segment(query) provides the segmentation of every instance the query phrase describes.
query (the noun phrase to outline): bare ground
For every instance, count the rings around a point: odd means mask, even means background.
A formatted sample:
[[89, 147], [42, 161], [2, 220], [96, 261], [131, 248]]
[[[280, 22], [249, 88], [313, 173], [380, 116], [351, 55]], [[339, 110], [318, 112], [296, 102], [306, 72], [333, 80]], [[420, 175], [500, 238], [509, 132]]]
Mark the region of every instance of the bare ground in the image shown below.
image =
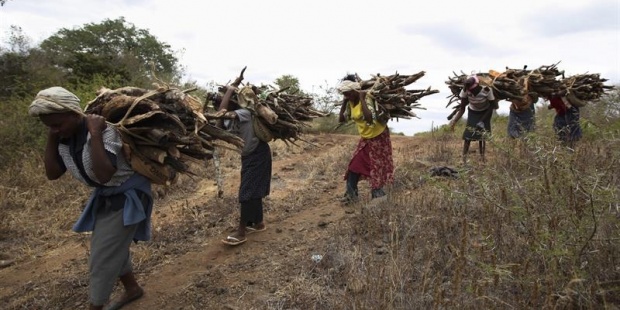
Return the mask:
[[[236, 154], [223, 153], [224, 196], [218, 199], [213, 166], [201, 169], [207, 178], [182, 178], [180, 183], [169, 189], [159, 188], [153, 218], [153, 237], [151, 241], [132, 246], [135, 271], [146, 292], [144, 297], [123, 309], [246, 309], [283, 308], [294, 296], [287, 296], [301, 274], [311, 272], [320, 265], [311, 259], [313, 255], [325, 255], [337, 234], [342, 233], [343, 227], [352, 225], [366, 202], [346, 209], [337, 200], [343, 194], [344, 182], [342, 178], [346, 164], [357, 140], [356, 136], [336, 135], [315, 135], [306, 137], [313, 145], [302, 143], [298, 146], [287, 147], [273, 142], [274, 159], [273, 165], [272, 193], [266, 200], [265, 215], [266, 231], [249, 235], [247, 243], [234, 247], [224, 245], [219, 241], [234, 229], [238, 214], [236, 198], [239, 179], [239, 158]], [[37, 248], [31, 255], [14, 257], [16, 264], [0, 270], [0, 306], [5, 309], [64, 309], [87, 308], [87, 278], [88, 235], [73, 233], [68, 230], [58, 232], [53, 244]], [[404, 162], [412, 163], [425, 173], [430, 162], [440, 164], [447, 160], [455, 161], [456, 157], [444, 158], [447, 151], [432, 148], [445, 147], [445, 143], [433, 147], [417, 137], [392, 136], [396, 168]], [[362, 196], [369, 197], [367, 183], [362, 182]], [[407, 195], [411, 189], [399, 188], [399, 195]], [[308, 307], [317, 307], [320, 302], [308, 300]], [[117, 285], [115, 296], [122, 290]], [[456, 145], [454, 154], [459, 153]]]

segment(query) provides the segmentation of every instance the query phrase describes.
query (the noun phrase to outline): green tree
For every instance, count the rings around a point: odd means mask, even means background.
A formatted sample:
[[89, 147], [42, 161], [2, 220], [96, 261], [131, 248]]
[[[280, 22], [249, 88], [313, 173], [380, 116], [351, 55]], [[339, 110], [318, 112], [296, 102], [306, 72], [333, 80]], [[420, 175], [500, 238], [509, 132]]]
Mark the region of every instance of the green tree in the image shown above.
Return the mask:
[[52, 63], [63, 71], [68, 77], [69, 81], [75, 84], [86, 81], [91, 81], [95, 76], [100, 75], [114, 77], [123, 83], [145, 87], [149, 85], [153, 78], [153, 68], [157, 76], [169, 82], [177, 82], [180, 78], [181, 68], [169, 44], [160, 41], [146, 30], [137, 28], [133, 24], [126, 22], [124, 17], [113, 20], [107, 19], [98, 24], [93, 23], [85, 24], [82, 28], [72, 29], [62, 28], [58, 32], [42, 42], [40, 46], [43, 52], [50, 58]]
[[290, 75], [281, 75], [283, 76], [277, 78], [274, 82], [279, 88], [279, 89], [284, 90], [283, 92], [285, 93], [303, 96], [307, 96], [306, 95], [300, 88], [300, 86], [298, 78], [294, 76]]
[[24, 34], [21, 27], [12, 25], [7, 33], [5, 40], [0, 46], [0, 86], [0, 100], [4, 101], [10, 97], [21, 98], [32, 97], [40, 88], [52, 86], [54, 84], [60, 85], [64, 82], [61, 71], [57, 67], [52, 66], [46, 55], [39, 49], [32, 46], [30, 37]]

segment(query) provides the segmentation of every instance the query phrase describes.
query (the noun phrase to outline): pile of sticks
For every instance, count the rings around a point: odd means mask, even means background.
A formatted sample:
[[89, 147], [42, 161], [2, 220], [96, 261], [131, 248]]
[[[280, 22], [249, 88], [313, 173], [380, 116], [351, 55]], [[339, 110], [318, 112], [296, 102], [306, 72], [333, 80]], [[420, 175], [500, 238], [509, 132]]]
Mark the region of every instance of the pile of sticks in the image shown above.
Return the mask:
[[580, 100], [589, 101], [598, 99], [607, 91], [613, 89], [613, 86], [605, 85], [603, 84], [608, 80], [601, 78], [599, 74], [579, 74], [562, 79], [560, 89], [564, 89], [576, 96]]
[[[263, 119], [263, 123], [270, 132], [274, 140], [281, 140], [285, 142], [294, 144], [298, 140], [304, 141], [300, 138], [304, 128], [309, 126], [306, 122], [319, 117], [324, 117], [328, 115], [313, 108], [313, 99], [305, 96], [286, 93], [286, 89], [276, 89], [271, 86], [262, 86], [258, 87], [251, 84], [248, 84], [236, 90], [230, 101], [240, 106], [239, 97], [241, 92], [251, 90], [255, 102], [247, 107], [257, 116]], [[217, 92], [208, 92], [207, 97], [208, 105], [218, 109], [222, 99], [226, 91], [226, 86], [220, 86]], [[231, 85], [236, 88], [240, 85], [246, 68], [245, 67]], [[205, 113], [206, 118], [210, 120], [216, 120], [223, 117], [214, 111], [209, 113]]]
[[[586, 101], [599, 99], [603, 95], [606, 90], [614, 88], [603, 84], [607, 80], [600, 78], [598, 74], [587, 74], [565, 77], [564, 71], [558, 69], [558, 63], [547, 66], [542, 66], [533, 70], [528, 70], [526, 65], [523, 69], [512, 69], [507, 67], [505, 72], [499, 72], [491, 70], [487, 73], [480, 73], [476, 74], [480, 80], [480, 84], [491, 88], [496, 99], [499, 100], [506, 100], [516, 103], [528, 102], [528, 96], [531, 98], [548, 97], [555, 93], [565, 90], [572, 94], [579, 99]], [[446, 107], [448, 107], [454, 102], [459, 103], [452, 108], [459, 109], [461, 104], [459, 94], [468, 75], [462, 72], [459, 74], [453, 73], [454, 76], [448, 78], [446, 82], [451, 92], [448, 98], [448, 102]], [[455, 115], [454, 111], [451, 115]]]
[[424, 70], [411, 75], [402, 75], [397, 73], [387, 76], [383, 76], [378, 74], [367, 80], [363, 80], [358, 76], [357, 78], [362, 90], [367, 90], [372, 96], [379, 106], [378, 108], [389, 113], [390, 118], [397, 118], [409, 119], [417, 116], [411, 109], [425, 109], [418, 101], [423, 97], [440, 92], [438, 90], [434, 90], [429, 87], [426, 89], [406, 89], [407, 86], [415, 82], [425, 75]]
[[189, 162], [198, 162], [211, 159], [218, 139], [233, 145], [233, 149], [240, 150], [243, 146], [243, 142], [240, 138], [210, 124], [202, 114], [203, 104], [196, 98], [188, 94], [189, 90], [184, 91], [165, 85], [152, 90], [133, 87], [124, 87], [116, 89], [101, 88], [97, 93], [97, 97], [88, 103], [85, 113], [100, 115], [119, 129], [124, 143], [124, 151], [133, 169], [147, 177], [155, 184], [169, 184], [174, 181], [179, 173], [192, 174], [189, 167]]

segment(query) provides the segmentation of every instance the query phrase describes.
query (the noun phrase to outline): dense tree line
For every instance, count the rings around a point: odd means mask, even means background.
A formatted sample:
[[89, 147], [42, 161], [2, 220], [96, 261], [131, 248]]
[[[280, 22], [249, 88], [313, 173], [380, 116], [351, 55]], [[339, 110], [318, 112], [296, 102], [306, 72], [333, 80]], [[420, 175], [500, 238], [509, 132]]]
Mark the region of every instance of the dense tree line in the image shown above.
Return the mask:
[[35, 46], [19, 26], [12, 26], [5, 37], [6, 42], [0, 42], [0, 115], [4, 115], [0, 121], [0, 141], [4, 141], [0, 152], [0, 168], [23, 158], [23, 154], [36, 150], [34, 154], [40, 153], [39, 149], [45, 136], [44, 127], [36, 124], [37, 120], [27, 116], [27, 107], [39, 90], [53, 86], [62, 86], [71, 90], [83, 100], [82, 105], [94, 98], [96, 90], [103, 86], [110, 88], [129, 86], [150, 88], [154, 72], [164, 81], [174, 84], [178, 83], [182, 75], [181, 67], [169, 44], [160, 41], [146, 30], [138, 28], [121, 17], [113, 20], [106, 19], [100, 23], [91, 23], [75, 29], [64, 28]]
[[32, 45], [29, 38], [23, 33], [20, 27], [12, 26], [7, 40], [0, 48], [0, 100], [17, 97], [22, 98], [31, 96], [40, 89], [54, 85], [62, 85], [71, 89], [79, 89], [85, 86], [103, 82], [109, 87], [118, 87], [128, 85], [143, 87], [149, 86], [153, 72], [168, 81], [178, 82], [183, 71], [169, 44], [160, 41], [146, 30], [138, 28], [121, 17], [114, 20], [107, 19], [99, 23], [91, 23], [75, 29], [63, 28], [36, 46]]

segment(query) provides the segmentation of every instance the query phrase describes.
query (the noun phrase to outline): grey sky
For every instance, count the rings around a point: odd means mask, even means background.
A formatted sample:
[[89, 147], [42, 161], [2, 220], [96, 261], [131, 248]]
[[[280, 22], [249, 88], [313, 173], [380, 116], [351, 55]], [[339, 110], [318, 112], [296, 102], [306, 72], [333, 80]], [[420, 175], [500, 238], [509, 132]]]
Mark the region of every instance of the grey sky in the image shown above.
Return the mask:
[[[385, 75], [395, 73], [410, 74], [426, 70], [426, 75], [410, 87], [417, 89], [431, 87], [441, 93], [423, 98], [420, 102], [427, 110], [416, 111], [422, 120], [401, 121], [393, 124], [396, 130], [409, 134], [430, 129], [430, 124], [439, 125], [447, 123], [446, 117], [451, 111], [445, 107], [449, 93], [445, 80], [455, 72], [485, 72], [491, 69], [500, 71], [507, 67], [521, 67], [526, 64], [531, 68], [561, 62], [560, 66], [568, 74], [599, 73], [613, 84], [620, 84], [620, 31], [618, 23], [620, 0], [531, 0], [513, 1], [479, 0], [474, 2], [441, 0], [418, 2], [406, 0], [363, 1], [341, 0], [288, 1], [282, 0], [194, 1], [186, 0], [166, 1], [162, 0], [13, 0], [0, 9], [0, 41], [4, 41], [7, 28], [16, 24], [37, 43], [63, 28], [72, 28], [122, 16], [136, 27], [146, 29], [160, 40], [170, 44], [187, 70], [187, 78], [204, 85], [212, 81], [224, 83], [235, 77], [243, 67], [247, 66], [246, 81], [257, 84], [268, 83], [285, 74], [296, 76], [304, 90], [311, 91], [326, 83], [334, 84], [348, 72], [356, 72], [365, 79], [378, 72]], [[501, 102], [499, 112], [507, 112], [508, 103]]]

